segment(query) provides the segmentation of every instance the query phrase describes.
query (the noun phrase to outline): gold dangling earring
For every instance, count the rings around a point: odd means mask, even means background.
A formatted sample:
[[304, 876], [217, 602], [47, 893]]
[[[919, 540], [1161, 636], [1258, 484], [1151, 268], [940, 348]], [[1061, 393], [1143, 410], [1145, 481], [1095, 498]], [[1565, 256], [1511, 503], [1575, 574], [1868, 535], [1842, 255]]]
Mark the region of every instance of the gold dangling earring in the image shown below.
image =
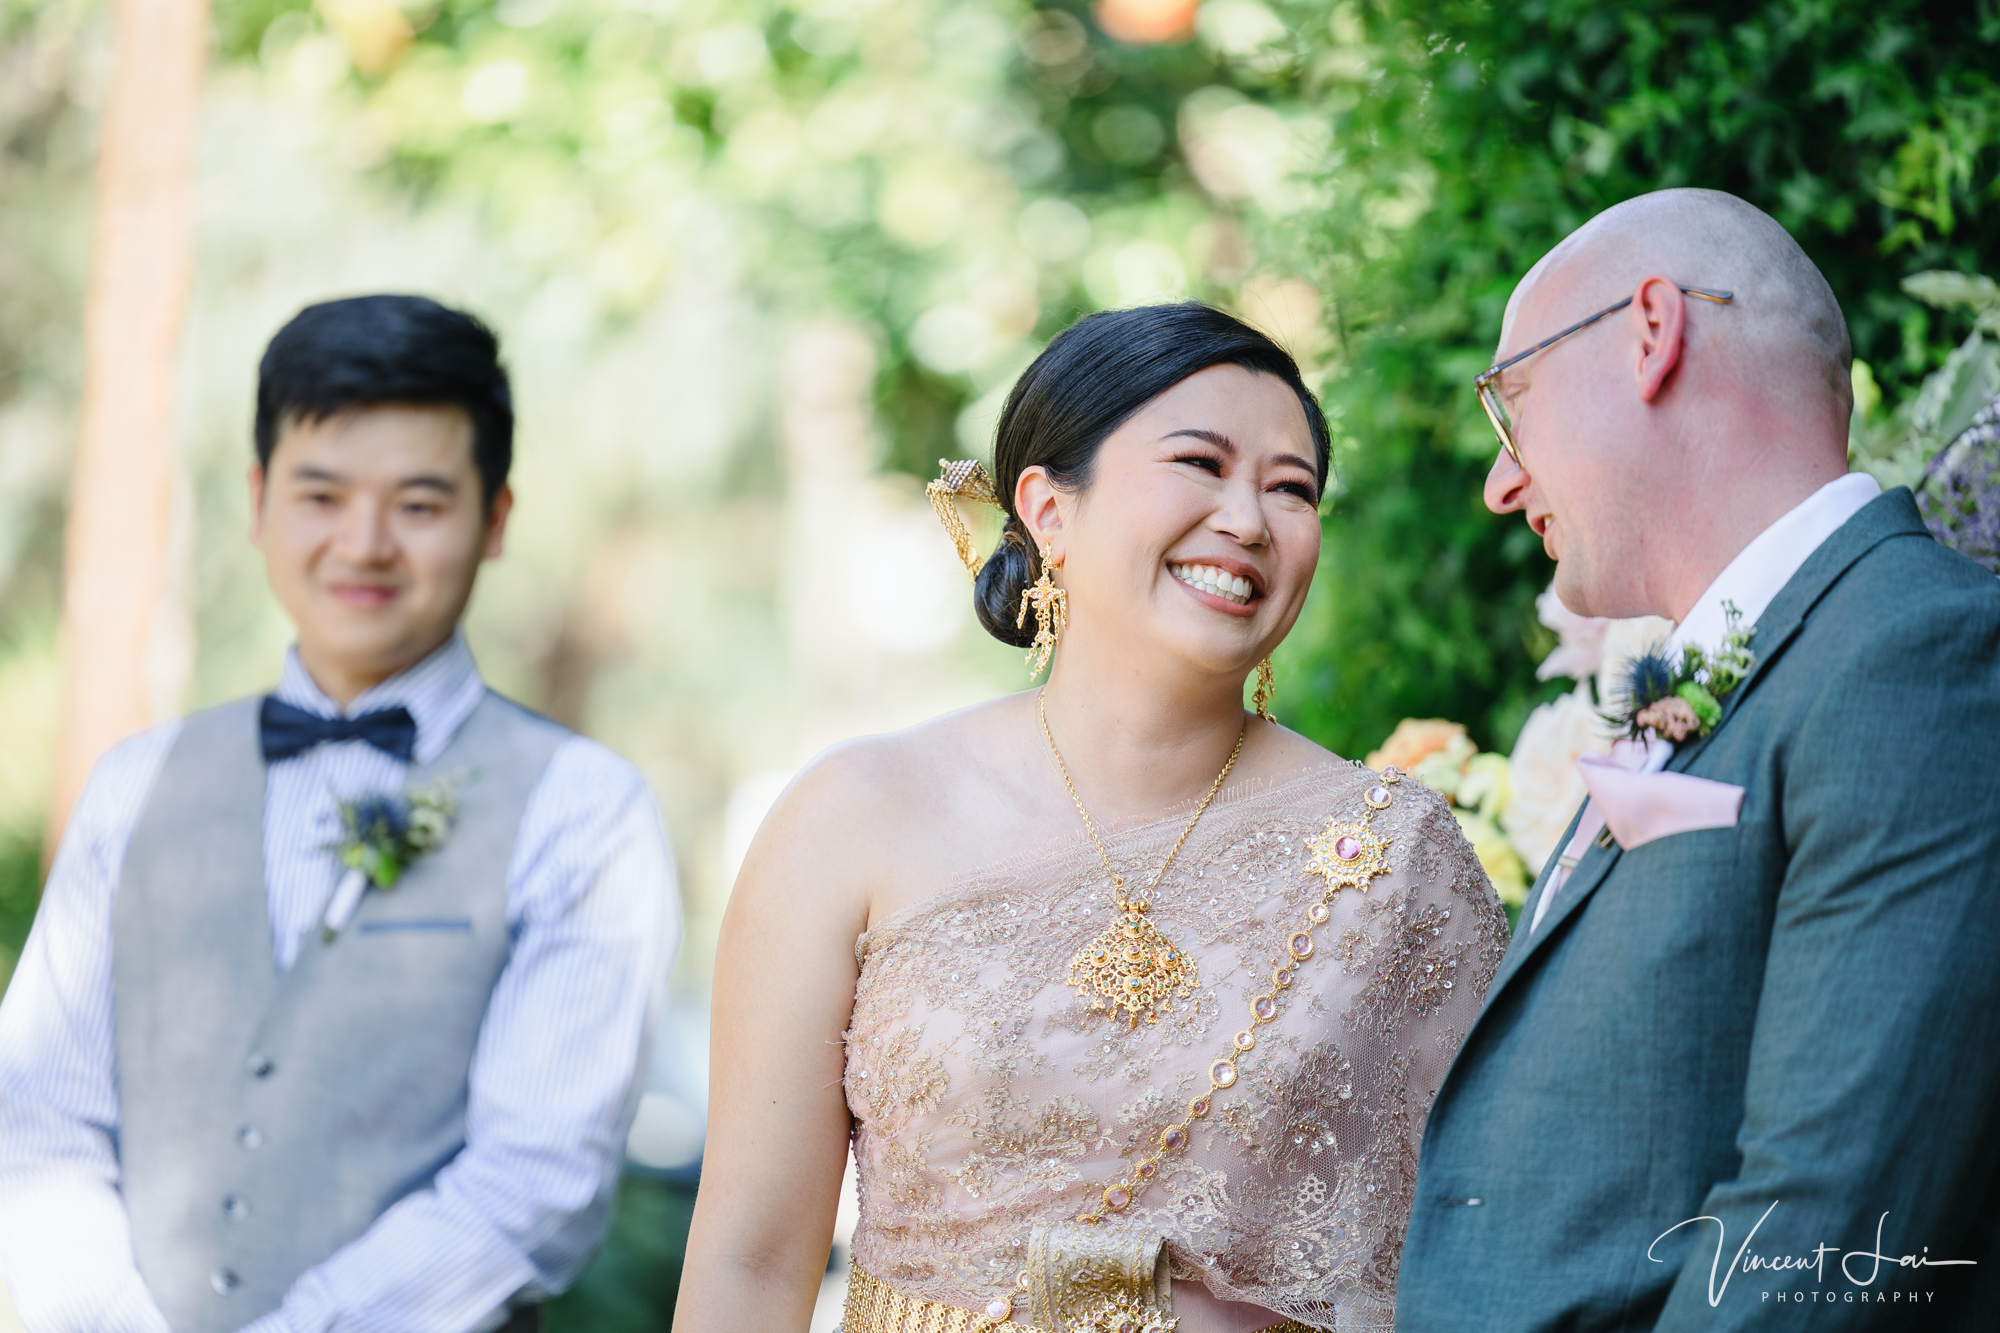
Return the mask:
[[1267, 657], [1259, 663], [1256, 669], [1257, 683], [1253, 693], [1253, 707], [1259, 717], [1275, 725], [1276, 721], [1268, 707], [1275, 695], [1275, 676], [1271, 660]]
[[1067, 592], [1054, 584], [1050, 576], [1051, 570], [1060, 567], [1060, 561], [1050, 563], [1044, 550], [1040, 555], [1040, 576], [1032, 587], [1024, 589], [1016, 622], [1017, 628], [1024, 628], [1031, 603], [1036, 617], [1037, 631], [1026, 657], [1032, 680], [1044, 671], [1066, 627], [1067, 615]]

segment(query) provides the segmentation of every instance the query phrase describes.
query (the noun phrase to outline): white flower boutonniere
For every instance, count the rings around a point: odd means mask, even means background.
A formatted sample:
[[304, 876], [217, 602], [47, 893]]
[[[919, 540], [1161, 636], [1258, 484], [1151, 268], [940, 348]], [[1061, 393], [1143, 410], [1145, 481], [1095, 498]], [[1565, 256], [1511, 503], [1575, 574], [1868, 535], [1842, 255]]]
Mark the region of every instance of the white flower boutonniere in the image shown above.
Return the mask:
[[457, 790], [461, 780], [455, 776], [396, 794], [372, 793], [339, 803], [342, 836], [327, 847], [346, 868], [323, 917], [323, 940], [330, 945], [349, 922], [369, 886], [390, 891], [414, 862], [443, 844], [458, 816]]

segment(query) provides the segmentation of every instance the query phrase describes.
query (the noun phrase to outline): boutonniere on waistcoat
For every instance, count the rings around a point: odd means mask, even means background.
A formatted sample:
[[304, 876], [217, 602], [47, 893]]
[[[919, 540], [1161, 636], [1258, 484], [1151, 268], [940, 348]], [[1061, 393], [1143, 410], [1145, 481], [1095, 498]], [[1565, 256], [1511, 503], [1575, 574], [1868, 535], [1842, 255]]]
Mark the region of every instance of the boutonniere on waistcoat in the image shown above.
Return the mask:
[[327, 846], [345, 868], [323, 919], [323, 940], [330, 945], [350, 920], [369, 886], [390, 891], [414, 862], [443, 844], [458, 816], [457, 790], [462, 779], [454, 775], [398, 794], [370, 793], [339, 803], [342, 836]]
[[1628, 669], [1623, 706], [1604, 716], [1618, 734], [1637, 740], [1649, 729], [1662, 739], [1678, 743], [1691, 736], [1704, 736], [1721, 720], [1722, 701], [1748, 675], [1756, 660], [1748, 645], [1756, 630], [1740, 628], [1741, 612], [1732, 602], [1723, 602], [1726, 630], [1722, 644], [1712, 653], [1692, 643], [1685, 646], [1677, 663], [1657, 651], [1636, 658]]

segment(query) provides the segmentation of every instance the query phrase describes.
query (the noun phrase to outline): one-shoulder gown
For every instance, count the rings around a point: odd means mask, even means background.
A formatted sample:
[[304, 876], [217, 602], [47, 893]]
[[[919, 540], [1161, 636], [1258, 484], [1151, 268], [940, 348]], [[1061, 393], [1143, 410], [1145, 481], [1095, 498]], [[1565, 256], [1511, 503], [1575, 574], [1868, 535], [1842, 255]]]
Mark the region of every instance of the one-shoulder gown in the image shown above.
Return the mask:
[[[1499, 965], [1508, 937], [1505, 915], [1446, 801], [1410, 778], [1389, 785], [1360, 765], [1333, 761], [1275, 785], [1240, 782], [1221, 790], [1156, 891], [1149, 920], [1197, 964], [1199, 986], [1136, 1027], [1092, 1008], [1067, 982], [1072, 958], [1115, 921], [1107, 872], [1080, 828], [1012, 861], [979, 869], [872, 927], [856, 943], [861, 973], [846, 1048], [845, 1082], [861, 1196], [845, 1333], [1034, 1328], [1050, 1333], [1174, 1327], [1181, 1333], [1229, 1333], [1274, 1328], [1388, 1328], [1426, 1111]], [[1385, 846], [1386, 871], [1334, 892], [1313, 865], [1313, 843], [1364, 820]], [[1129, 885], [1144, 885], [1180, 832], [1191, 806], [1106, 837], [1108, 853]], [[1270, 1021], [1252, 1022], [1253, 1005], [1269, 996]], [[1213, 1071], [1224, 1058], [1234, 1067], [1223, 1087]]]

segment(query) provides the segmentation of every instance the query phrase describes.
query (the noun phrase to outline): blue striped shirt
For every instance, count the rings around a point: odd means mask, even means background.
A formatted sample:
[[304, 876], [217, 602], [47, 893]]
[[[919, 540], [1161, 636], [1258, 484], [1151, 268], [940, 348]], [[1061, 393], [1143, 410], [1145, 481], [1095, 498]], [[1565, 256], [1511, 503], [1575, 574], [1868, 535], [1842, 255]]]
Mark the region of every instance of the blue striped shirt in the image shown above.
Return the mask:
[[[574, 736], [562, 742], [526, 806], [506, 882], [514, 949], [490, 1002], [471, 1065], [466, 1146], [432, 1184], [395, 1204], [361, 1237], [297, 1279], [281, 1308], [250, 1326], [257, 1333], [314, 1333], [337, 1329], [471, 1331], [502, 1323], [508, 1303], [560, 1291], [578, 1275], [601, 1237], [634, 1108], [642, 1054], [679, 931], [674, 863], [651, 795], [637, 769], [596, 742]], [[26, 1325], [39, 1333], [169, 1333], [137, 1271], [119, 1191], [117, 1082], [112, 1003], [112, 907], [126, 845], [179, 728], [168, 722], [119, 745], [98, 764], [73, 813], [21, 962], [0, 1008], [0, 1268]], [[267, 767], [263, 854], [276, 965], [287, 969], [324, 912], [341, 870], [325, 847], [338, 831], [337, 801], [365, 792], [401, 790], [407, 766], [361, 741], [325, 745]], [[348, 714], [401, 705], [417, 720], [416, 760], [435, 760], [477, 704], [485, 687], [460, 636], [421, 662], [352, 701]], [[318, 688], [292, 651], [276, 696], [326, 717], [343, 711]]]

